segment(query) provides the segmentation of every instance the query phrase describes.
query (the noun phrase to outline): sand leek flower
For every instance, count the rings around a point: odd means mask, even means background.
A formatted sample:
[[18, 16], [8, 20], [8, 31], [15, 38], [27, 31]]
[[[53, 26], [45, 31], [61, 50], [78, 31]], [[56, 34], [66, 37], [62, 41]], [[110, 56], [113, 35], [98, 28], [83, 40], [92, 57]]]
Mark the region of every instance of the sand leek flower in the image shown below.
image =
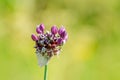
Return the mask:
[[[59, 55], [60, 52], [62, 47], [66, 42], [68, 38], [68, 34], [63, 26], [59, 29], [55, 25], [51, 27], [51, 31], [46, 31], [45, 33], [45, 28], [44, 24], [39, 24], [41, 25], [38, 25], [36, 29], [37, 35], [33, 34], [31, 36], [32, 40], [35, 41], [35, 45], [36, 53], [38, 60], [38, 65], [39, 63], [40, 67], [45, 66], [47, 65], [50, 59], [54, 56]], [[46, 74], [46, 69], [45, 72]]]

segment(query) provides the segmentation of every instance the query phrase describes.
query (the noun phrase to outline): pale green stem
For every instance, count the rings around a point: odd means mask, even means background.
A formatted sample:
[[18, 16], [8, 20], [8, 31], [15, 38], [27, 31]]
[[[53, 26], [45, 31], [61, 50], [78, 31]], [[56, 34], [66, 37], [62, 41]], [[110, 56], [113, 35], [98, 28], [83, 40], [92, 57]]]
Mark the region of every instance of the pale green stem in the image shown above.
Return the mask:
[[47, 80], [47, 65], [45, 65], [44, 76], [44, 80]]

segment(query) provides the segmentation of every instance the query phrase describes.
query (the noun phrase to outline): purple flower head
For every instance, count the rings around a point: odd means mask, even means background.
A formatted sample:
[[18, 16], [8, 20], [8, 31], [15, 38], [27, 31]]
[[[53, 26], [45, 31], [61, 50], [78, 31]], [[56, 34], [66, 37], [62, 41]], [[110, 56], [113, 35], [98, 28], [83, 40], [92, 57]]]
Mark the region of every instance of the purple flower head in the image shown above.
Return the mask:
[[31, 37], [33, 41], [38, 41], [38, 37], [34, 34], [32, 34]]
[[60, 53], [61, 49], [61, 48], [65, 43], [68, 37], [68, 35], [64, 27], [61, 27], [58, 32], [58, 28], [56, 26], [52, 26], [51, 31], [46, 31], [44, 34], [44, 30], [45, 28], [43, 24], [42, 24], [40, 25], [36, 28], [36, 32], [39, 34], [37, 36], [34, 34], [31, 35], [31, 37], [36, 44], [35, 45], [36, 50], [36, 54], [38, 58], [38, 62], [40, 66], [42, 66], [46, 65], [51, 58], [52, 56], [57, 55]]
[[54, 25], [51, 29], [52, 34], [55, 34], [53, 35], [57, 34], [58, 30], [58, 28]]
[[58, 31], [58, 34], [61, 35], [65, 30], [66, 29], [62, 26]]

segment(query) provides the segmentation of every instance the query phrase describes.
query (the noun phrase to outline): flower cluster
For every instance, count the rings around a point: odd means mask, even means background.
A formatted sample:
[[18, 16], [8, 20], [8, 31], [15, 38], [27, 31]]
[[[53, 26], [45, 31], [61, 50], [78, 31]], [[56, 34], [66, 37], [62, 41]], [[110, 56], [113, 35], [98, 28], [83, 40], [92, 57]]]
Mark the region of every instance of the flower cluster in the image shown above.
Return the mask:
[[35, 41], [36, 45], [35, 45], [37, 57], [38, 57], [38, 62], [40, 66], [42, 66], [46, 65], [51, 57], [55, 55], [58, 55], [61, 49], [61, 45], [62, 46], [64, 45], [68, 38], [68, 35], [64, 27], [62, 26], [59, 30], [55, 25], [51, 27], [51, 31], [49, 32], [50, 31], [46, 31], [46, 33], [44, 32], [45, 28], [44, 24], [41, 24], [37, 26], [36, 31], [38, 35], [37, 36], [34, 34], [31, 35], [32, 40]]

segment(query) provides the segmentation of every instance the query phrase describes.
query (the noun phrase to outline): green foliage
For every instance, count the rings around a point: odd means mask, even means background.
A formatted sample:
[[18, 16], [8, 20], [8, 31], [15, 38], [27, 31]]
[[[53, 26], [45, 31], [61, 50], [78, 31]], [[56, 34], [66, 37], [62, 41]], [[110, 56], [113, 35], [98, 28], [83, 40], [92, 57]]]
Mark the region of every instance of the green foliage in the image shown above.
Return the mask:
[[37, 64], [37, 59], [35, 53], [34, 44], [30, 37], [32, 32], [33, 34], [38, 23], [44, 23], [47, 29], [51, 28], [47, 26], [51, 26], [55, 24], [60, 26], [63, 25], [65, 26], [69, 34], [69, 38], [60, 55], [59, 58], [52, 58], [48, 66], [48, 80], [120, 80], [120, 75], [119, 77], [120, 71], [120, 48], [120, 14], [119, 16], [120, 10], [120, 0], [0, 0], [0, 55], [0, 80], [43, 80], [44, 76], [44, 68], [40, 68]]

